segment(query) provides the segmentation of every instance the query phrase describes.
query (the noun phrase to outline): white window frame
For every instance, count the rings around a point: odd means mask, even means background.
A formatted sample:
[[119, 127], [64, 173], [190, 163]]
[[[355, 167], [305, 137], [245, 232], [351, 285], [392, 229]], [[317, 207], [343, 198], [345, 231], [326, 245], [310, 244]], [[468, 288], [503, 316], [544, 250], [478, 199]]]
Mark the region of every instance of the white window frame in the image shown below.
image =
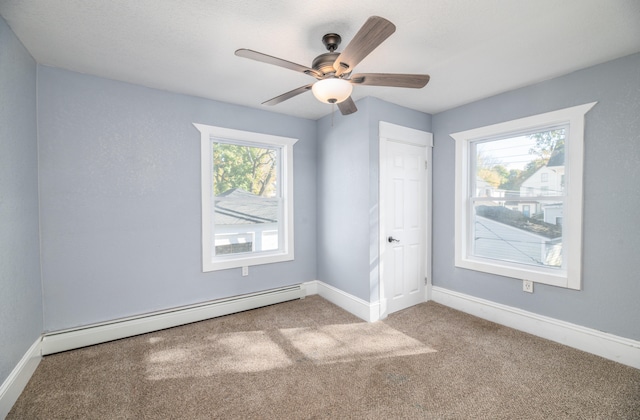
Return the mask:
[[[478, 271], [572, 289], [580, 290], [581, 284], [583, 180], [584, 130], [584, 116], [597, 102], [586, 104], [451, 134], [456, 143], [455, 202], [455, 266]], [[564, 218], [563, 231], [563, 257], [564, 263], [562, 269], [551, 269], [478, 257], [471, 254], [472, 210], [470, 202], [472, 184], [471, 175], [473, 165], [472, 154], [472, 143], [482, 140], [503, 138], [542, 130], [567, 123], [569, 128], [565, 141], [565, 157], [566, 193], [567, 197], [565, 214], [571, 216]]]
[[[298, 139], [194, 123], [194, 126], [201, 132], [201, 180], [202, 202], [202, 270], [205, 272], [294, 260], [294, 220], [293, 179], [293, 146]], [[264, 252], [257, 254], [237, 254], [212, 257], [212, 252], [214, 236], [213, 203], [212, 194], [213, 188], [212, 163], [212, 144], [215, 139], [223, 139], [235, 143], [242, 144], [250, 143], [280, 148], [281, 164], [280, 172], [281, 176], [280, 185], [283, 203], [283, 212], [281, 224], [283, 231], [282, 237], [284, 241], [282, 248], [278, 251]]]

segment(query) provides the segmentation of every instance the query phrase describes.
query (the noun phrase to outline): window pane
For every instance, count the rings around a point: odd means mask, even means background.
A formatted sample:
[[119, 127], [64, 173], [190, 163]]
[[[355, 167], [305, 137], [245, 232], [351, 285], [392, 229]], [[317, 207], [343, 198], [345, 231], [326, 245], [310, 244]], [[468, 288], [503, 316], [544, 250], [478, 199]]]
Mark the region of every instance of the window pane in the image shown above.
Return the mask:
[[475, 256], [530, 265], [552, 267], [562, 267], [562, 220], [563, 202], [532, 201], [511, 201], [502, 205], [497, 201], [481, 201], [475, 202], [472, 223], [473, 229], [472, 252]]
[[239, 190], [263, 197], [275, 197], [280, 195], [277, 185], [279, 166], [279, 150], [275, 148], [256, 147], [218, 142], [213, 142], [213, 183], [215, 197], [227, 194], [233, 190]]
[[258, 146], [251, 146], [218, 142], [213, 142], [213, 164], [214, 224], [214, 255], [240, 254], [278, 250], [280, 246], [279, 235], [282, 210], [282, 202], [278, 185], [280, 149]]
[[564, 194], [565, 152], [565, 142], [566, 128], [562, 127], [555, 129], [490, 141], [481, 141], [474, 143], [475, 157], [475, 176], [472, 180], [476, 188], [471, 192], [477, 197], [513, 197], [560, 196]]

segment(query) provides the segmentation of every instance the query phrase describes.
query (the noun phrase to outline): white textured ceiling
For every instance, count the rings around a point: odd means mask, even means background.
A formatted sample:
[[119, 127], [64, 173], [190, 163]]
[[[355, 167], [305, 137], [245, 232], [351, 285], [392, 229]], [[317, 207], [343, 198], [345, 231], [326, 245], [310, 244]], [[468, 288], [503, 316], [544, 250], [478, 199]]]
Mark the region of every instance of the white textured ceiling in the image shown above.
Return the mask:
[[320, 38], [326, 33], [335, 32], [341, 35], [345, 46], [370, 15], [386, 17], [397, 26], [396, 32], [357, 66], [356, 72], [425, 73], [432, 75], [429, 84], [421, 90], [381, 87], [355, 86], [353, 99], [372, 96], [431, 114], [486, 97], [640, 51], [640, 0], [634, 0], [353, 0], [349, 1], [265, 0], [0, 0], [0, 13], [38, 63], [161, 89], [308, 118], [316, 119], [331, 112], [331, 106], [319, 103], [309, 92], [272, 107], [263, 107], [259, 103], [315, 80], [304, 74], [235, 56], [235, 49], [248, 48], [311, 67], [313, 57], [326, 52]]

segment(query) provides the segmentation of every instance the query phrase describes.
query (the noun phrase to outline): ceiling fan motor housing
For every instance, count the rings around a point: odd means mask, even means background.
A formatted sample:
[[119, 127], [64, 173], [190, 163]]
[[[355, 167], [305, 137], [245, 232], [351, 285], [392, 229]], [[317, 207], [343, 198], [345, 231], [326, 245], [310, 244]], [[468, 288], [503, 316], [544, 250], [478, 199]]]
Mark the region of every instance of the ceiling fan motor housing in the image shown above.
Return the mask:
[[317, 71], [324, 75], [335, 72], [333, 65], [340, 53], [334, 52], [330, 52], [319, 55], [315, 58], [312, 63], [312, 68]]

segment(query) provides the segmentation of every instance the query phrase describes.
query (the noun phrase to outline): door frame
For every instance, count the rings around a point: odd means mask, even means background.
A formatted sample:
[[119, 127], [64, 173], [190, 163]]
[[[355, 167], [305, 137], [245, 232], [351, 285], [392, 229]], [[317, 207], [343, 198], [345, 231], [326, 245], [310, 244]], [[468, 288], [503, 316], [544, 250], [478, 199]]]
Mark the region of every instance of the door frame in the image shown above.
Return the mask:
[[431, 300], [432, 232], [432, 159], [433, 137], [432, 133], [398, 125], [383, 121], [379, 121], [379, 167], [378, 190], [379, 195], [378, 216], [378, 235], [379, 279], [378, 283], [380, 310], [379, 320], [387, 317], [387, 303], [385, 293], [385, 285], [383, 261], [382, 257], [386, 247], [385, 207], [390, 198], [385, 196], [385, 190], [383, 184], [388, 172], [385, 162], [388, 157], [387, 147], [390, 142], [404, 143], [425, 148], [427, 170], [425, 172], [425, 214], [423, 214], [423, 224], [425, 232], [423, 233], [425, 270], [425, 292], [424, 301]]

